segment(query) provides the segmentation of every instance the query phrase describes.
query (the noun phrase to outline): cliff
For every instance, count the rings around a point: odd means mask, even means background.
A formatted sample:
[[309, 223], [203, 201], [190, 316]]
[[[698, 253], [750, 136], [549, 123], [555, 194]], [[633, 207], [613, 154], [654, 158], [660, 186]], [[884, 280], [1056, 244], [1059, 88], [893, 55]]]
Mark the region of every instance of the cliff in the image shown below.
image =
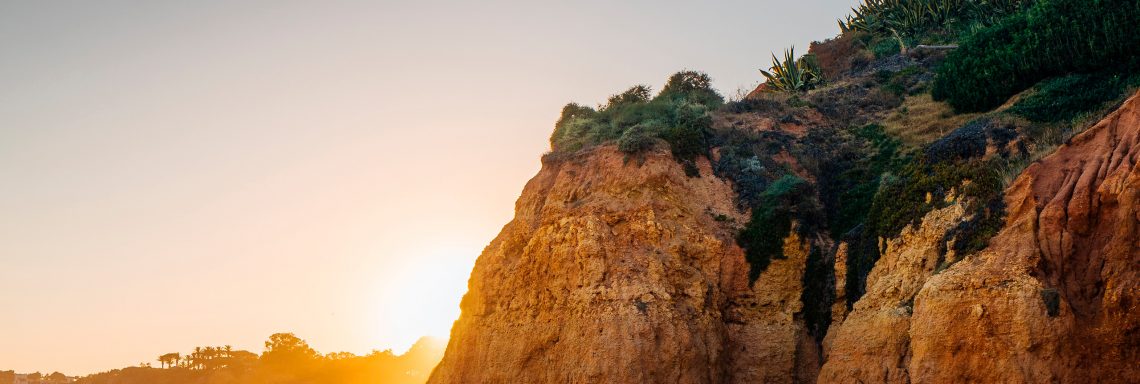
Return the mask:
[[[754, 286], [766, 288], [754, 292], [749, 286], [747, 262], [734, 240], [737, 224], [747, 217], [734, 206], [734, 193], [728, 182], [712, 176], [690, 177], [666, 150], [651, 150], [640, 163], [605, 145], [564, 159], [548, 159], [539, 173], [528, 183], [516, 205], [516, 215], [478, 259], [444, 358], [431, 377], [430, 383], [567, 382], [636, 383], [791, 382], [804, 352], [796, 353], [804, 331], [797, 317], [800, 287], [808, 246], [792, 236], [786, 242], [789, 258], [775, 261]], [[710, 164], [704, 158], [696, 163], [702, 174], [711, 175]]]
[[937, 273], [934, 266], [948, 223], [955, 223], [953, 216], [933, 212], [924, 219], [920, 231], [905, 231], [902, 238], [890, 241], [885, 255], [870, 274], [867, 293], [829, 337], [830, 346], [819, 382], [955, 383], [960, 382], [1140, 382], [1140, 312], [1137, 307], [1140, 240], [1140, 173], [1135, 165], [1140, 159], [1140, 96], [1134, 96], [1112, 114], [1043, 159], [1029, 166], [1006, 191], [1005, 198], [1009, 211], [1004, 227], [987, 248]]
[[[1024, 170], [1004, 193], [1008, 213], [1000, 231], [981, 252], [955, 256], [952, 233], [972, 216], [961, 195], [946, 194], [944, 208], [932, 210], [896, 237], [879, 240], [882, 254], [866, 277], [865, 292], [847, 309], [848, 243], [831, 246], [825, 238], [805, 240], [794, 229], [784, 241], [784, 257], [774, 259], [752, 284], [748, 280], [749, 263], [734, 238], [750, 213], [739, 208], [732, 182], [716, 177], [707, 158], [696, 160], [697, 178], [660, 146], [636, 158], [607, 145], [568, 154], [549, 156], [516, 203], [516, 216], [479, 257], [443, 360], [431, 376], [430, 383], [569, 382], [645, 383], [858, 382], [1139, 382], [1140, 313], [1137, 309], [1140, 230], [1140, 96], [1136, 96], [1091, 128]], [[833, 302], [810, 302], [804, 292], [814, 277], [807, 270], [814, 252], [831, 256], [813, 261], [835, 268], [823, 281], [833, 293]], [[825, 340], [818, 344], [805, 323], [805, 306], [830, 306]]]
[[910, 375], [913, 382], [1140, 382], [1140, 302], [1140, 167], [1140, 96], [1133, 96], [1119, 109], [1042, 160], [1028, 167], [1006, 192], [1006, 203], [1011, 209], [1004, 229], [978, 255], [966, 259], [929, 280], [915, 299], [914, 321], [910, 329], [911, 344]]

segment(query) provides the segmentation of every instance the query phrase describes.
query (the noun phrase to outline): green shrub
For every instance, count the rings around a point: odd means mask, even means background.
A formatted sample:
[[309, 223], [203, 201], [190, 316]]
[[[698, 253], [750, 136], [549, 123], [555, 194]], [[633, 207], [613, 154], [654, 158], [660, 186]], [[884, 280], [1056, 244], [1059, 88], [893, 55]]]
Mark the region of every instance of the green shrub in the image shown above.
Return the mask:
[[694, 71], [683, 71], [675, 74], [670, 77], [657, 98], [676, 99], [683, 99], [689, 102], [710, 107], [714, 107], [719, 106], [724, 103], [723, 97], [712, 87], [711, 79], [707, 74]]
[[617, 142], [618, 148], [621, 151], [628, 154], [637, 154], [652, 148], [656, 139], [650, 131], [643, 125], [637, 125], [624, 132]]
[[610, 110], [643, 103], [650, 101], [652, 91], [651, 91], [650, 87], [643, 85], [637, 85], [620, 94], [610, 96], [603, 110]]
[[785, 175], [771, 184], [760, 197], [760, 204], [753, 209], [751, 220], [737, 237], [738, 244], [745, 249], [746, 259], [750, 265], [749, 281], [755, 281], [770, 263], [772, 259], [784, 259], [783, 241], [791, 232], [793, 219], [800, 222], [800, 233], [811, 233], [814, 229], [811, 225], [817, 220], [811, 216], [819, 214], [819, 208], [815, 202], [813, 188], [807, 181], [792, 175]]
[[597, 111], [592, 108], [580, 105], [576, 103], [570, 103], [563, 107], [560, 117], [556, 123], [555, 128], [550, 139], [552, 149], [556, 151], [573, 151], [579, 149], [582, 144], [580, 140], [586, 133], [592, 125], [591, 120], [597, 115]]
[[1080, 115], [1101, 108], [1105, 104], [1121, 97], [1128, 82], [1126, 77], [1118, 74], [1102, 74], [1076, 74], [1054, 78], [1043, 81], [1036, 86], [1036, 91], [1018, 102], [1009, 111], [1033, 121], [1044, 122], [1070, 121]]
[[846, 150], [854, 153], [839, 153], [826, 163], [822, 173], [820, 192], [828, 212], [828, 227], [832, 237], [838, 239], [866, 220], [883, 174], [899, 168], [906, 160], [900, 151], [901, 141], [887, 134], [880, 125], [870, 124], [852, 130], [853, 136], [849, 142], [854, 147]]
[[874, 54], [876, 58], [881, 58], [893, 56], [899, 54], [901, 51], [901, 47], [899, 43], [896, 39], [879, 39], [871, 48], [872, 53]]
[[1026, 11], [1017, 13], [992, 27], [981, 29], [965, 38], [958, 49], [950, 53], [938, 70], [932, 94], [936, 100], [945, 100], [959, 111], [985, 111], [1001, 105], [1011, 96], [1030, 87], [1042, 79], [1072, 72], [1093, 72], [1108, 69], [1127, 71], [1126, 67], [1136, 63], [1140, 47], [1140, 2], [1133, 0], [1039, 0]]
[[925, 89], [925, 79], [929, 77], [928, 73], [920, 66], [914, 65], [895, 72], [884, 70], [876, 71], [876, 79], [884, 91], [888, 92], [898, 97], [916, 94]]
[[752, 113], [776, 115], [786, 112], [785, 104], [776, 100], [765, 98], [746, 98], [741, 100], [730, 102], [724, 105], [723, 110], [730, 113]]
[[628, 153], [635, 153], [650, 148], [655, 137], [667, 141], [675, 158], [681, 163], [692, 162], [696, 157], [708, 153], [710, 130], [712, 122], [709, 112], [723, 103], [723, 99], [711, 87], [711, 82], [707, 75], [689, 71], [685, 71], [672, 76], [660, 94], [652, 98], [649, 87], [640, 85], [610, 97], [605, 105], [597, 110], [572, 103], [564, 107], [551, 138], [552, 151], [557, 152], [573, 152], [587, 147], [616, 141], [620, 149]]

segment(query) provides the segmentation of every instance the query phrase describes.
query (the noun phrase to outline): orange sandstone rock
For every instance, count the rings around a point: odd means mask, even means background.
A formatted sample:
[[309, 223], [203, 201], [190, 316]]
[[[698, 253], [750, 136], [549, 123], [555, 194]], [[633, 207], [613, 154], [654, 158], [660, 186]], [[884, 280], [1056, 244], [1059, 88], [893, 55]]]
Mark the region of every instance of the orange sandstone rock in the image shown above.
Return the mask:
[[789, 239], [789, 258], [773, 262], [752, 290], [748, 280], [748, 265], [734, 239], [737, 227], [747, 221], [747, 213], [736, 211], [731, 185], [713, 176], [707, 160], [697, 161], [703, 177], [688, 177], [666, 150], [649, 152], [641, 164], [607, 145], [560, 160], [547, 161], [540, 172], [528, 183], [516, 205], [516, 215], [477, 260], [445, 356], [429, 380], [433, 383], [709, 383], [757, 381], [791, 382], [798, 361], [812, 356], [797, 358], [800, 279], [807, 253], [797, 239]]

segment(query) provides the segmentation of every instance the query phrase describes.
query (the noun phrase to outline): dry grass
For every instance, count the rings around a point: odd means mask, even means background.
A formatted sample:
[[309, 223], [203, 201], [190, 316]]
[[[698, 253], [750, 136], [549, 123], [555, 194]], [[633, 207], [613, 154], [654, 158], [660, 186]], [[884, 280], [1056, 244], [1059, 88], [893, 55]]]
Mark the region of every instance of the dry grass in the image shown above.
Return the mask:
[[906, 98], [901, 106], [888, 116], [882, 123], [888, 132], [902, 140], [905, 145], [915, 148], [933, 141], [958, 128], [981, 115], [977, 113], [965, 114], [955, 114], [949, 105], [943, 102], [934, 101], [928, 93], [924, 93]]

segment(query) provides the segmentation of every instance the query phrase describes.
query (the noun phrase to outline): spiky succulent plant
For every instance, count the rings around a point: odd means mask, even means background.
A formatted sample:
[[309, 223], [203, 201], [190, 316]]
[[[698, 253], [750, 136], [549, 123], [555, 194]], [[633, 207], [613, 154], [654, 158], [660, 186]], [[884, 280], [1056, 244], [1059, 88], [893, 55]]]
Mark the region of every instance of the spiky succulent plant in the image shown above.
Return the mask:
[[794, 46], [784, 51], [784, 59], [781, 60], [772, 54], [772, 65], [767, 71], [760, 70], [766, 79], [767, 89], [771, 91], [796, 92], [809, 90], [822, 83], [821, 71], [813, 55], [807, 55], [797, 60], [794, 51]]

